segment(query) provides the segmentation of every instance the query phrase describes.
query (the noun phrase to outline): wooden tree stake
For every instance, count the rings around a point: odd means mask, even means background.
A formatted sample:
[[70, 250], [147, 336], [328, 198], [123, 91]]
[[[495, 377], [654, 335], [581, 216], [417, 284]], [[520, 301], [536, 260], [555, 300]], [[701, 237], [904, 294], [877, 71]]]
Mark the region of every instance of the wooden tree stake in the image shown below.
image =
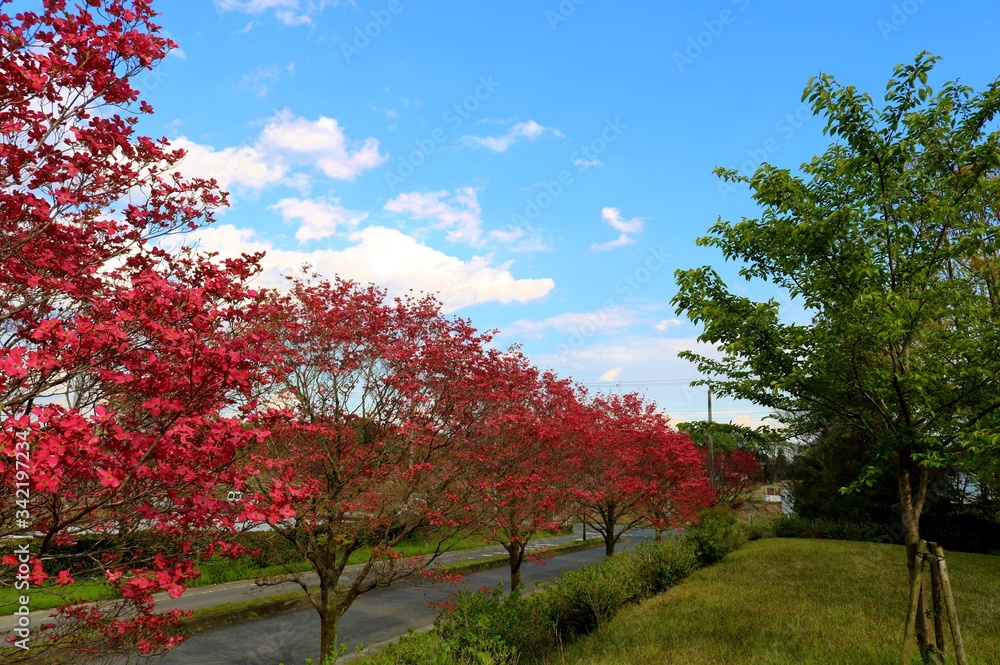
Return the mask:
[[930, 568], [932, 596], [932, 605], [934, 616], [934, 627], [935, 645], [938, 651], [943, 653], [946, 647], [943, 622], [944, 621], [943, 590], [941, 582], [940, 565], [941, 560], [936, 554], [936, 543], [930, 541], [928, 545], [929, 557], [931, 557]]
[[943, 548], [937, 545], [934, 552], [939, 562], [941, 583], [943, 588], [945, 601], [947, 609], [952, 636], [959, 665], [968, 665], [968, 663], [960, 630], [957, 614], [955, 602], [945, 561]]
[[903, 647], [902, 665], [910, 665], [910, 651], [914, 639], [915, 623], [921, 586], [923, 581], [924, 556], [928, 543], [924, 540], [920, 540], [918, 544], [911, 581], [910, 603], [906, 622]]

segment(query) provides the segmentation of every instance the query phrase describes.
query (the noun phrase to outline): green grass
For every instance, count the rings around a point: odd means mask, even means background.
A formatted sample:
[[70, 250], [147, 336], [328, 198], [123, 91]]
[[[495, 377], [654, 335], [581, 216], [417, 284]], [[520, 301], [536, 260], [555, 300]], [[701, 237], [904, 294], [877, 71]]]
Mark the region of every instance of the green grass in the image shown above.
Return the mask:
[[[233, 560], [216, 556], [199, 564], [198, 568], [202, 574], [200, 578], [191, 581], [187, 586], [191, 588], [236, 581], [249, 580], [292, 572], [309, 572], [312, 568], [308, 561], [295, 562], [287, 566], [275, 565], [262, 568], [253, 566], [248, 556]], [[32, 587], [29, 592], [31, 610], [44, 610], [71, 603], [90, 602], [114, 597], [115, 591], [101, 580], [82, 580], [63, 587], [49, 585], [42, 587]], [[444, 550], [458, 551], [488, 546], [495, 544], [480, 537], [456, 537], [445, 541]], [[431, 539], [415, 539], [400, 544], [395, 549], [406, 556], [428, 554], [434, 550], [435, 542]], [[18, 597], [25, 593], [8, 586], [0, 587], [0, 615], [8, 614], [18, 608]], [[363, 547], [352, 554], [348, 561], [348, 565], [363, 563], [368, 560], [371, 551], [370, 547]], [[536, 539], [559, 534], [540, 533]]]
[[[899, 546], [826, 540], [768, 539], [749, 543], [719, 563], [696, 573], [672, 590], [625, 611], [595, 633], [566, 649], [564, 656], [554, 656], [550, 662], [569, 665], [643, 665], [658, 663], [693, 665], [737, 664], [770, 665], [869, 665], [899, 662], [908, 597], [904, 549]], [[945, 553], [970, 664], [1000, 664], [1000, 557], [959, 553]]]

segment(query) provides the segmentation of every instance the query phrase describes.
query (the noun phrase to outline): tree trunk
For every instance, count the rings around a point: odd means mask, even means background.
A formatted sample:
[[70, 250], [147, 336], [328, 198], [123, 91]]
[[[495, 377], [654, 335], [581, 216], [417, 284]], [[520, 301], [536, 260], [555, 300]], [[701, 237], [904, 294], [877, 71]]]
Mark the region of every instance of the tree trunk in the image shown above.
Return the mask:
[[321, 623], [321, 640], [320, 651], [321, 665], [333, 665], [339, 657], [338, 630], [338, 624], [341, 613], [337, 607], [327, 607], [320, 613]]
[[341, 602], [336, 593], [339, 576], [339, 572], [334, 576], [329, 569], [318, 570], [320, 577], [320, 597], [318, 604], [314, 601], [314, 606], [320, 617], [321, 624], [320, 665], [333, 665], [339, 657], [338, 630], [339, 619], [350, 604]]
[[[901, 463], [897, 474], [901, 513], [910, 584], [912, 585], [917, 572], [916, 558], [918, 545], [920, 539], [919, 522], [926, 495], [928, 472], [923, 468], [917, 469], [917, 488], [914, 487], [914, 481], [910, 466], [905, 463]], [[924, 585], [921, 580], [915, 626], [916, 640], [924, 663], [938, 662], [934, 657], [930, 639], [931, 629], [926, 610], [927, 605]]]
[[505, 546], [509, 556], [510, 578], [510, 593], [519, 595], [522, 584], [521, 579], [521, 567], [523, 562], [524, 550], [524, 546], [518, 543], [510, 543]]
[[606, 550], [606, 557], [610, 557], [614, 555], [617, 539], [614, 534], [617, 520], [616, 507], [614, 503], [604, 504], [601, 511], [603, 522], [603, 529], [602, 536], [604, 537]]

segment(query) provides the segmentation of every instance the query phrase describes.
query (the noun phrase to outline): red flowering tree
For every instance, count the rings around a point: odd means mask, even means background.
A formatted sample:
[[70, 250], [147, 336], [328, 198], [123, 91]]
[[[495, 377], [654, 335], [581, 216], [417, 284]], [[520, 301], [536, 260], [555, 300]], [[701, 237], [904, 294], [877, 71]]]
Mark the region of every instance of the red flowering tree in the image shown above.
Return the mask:
[[484, 413], [478, 432], [458, 453], [462, 461], [464, 483], [468, 483], [477, 499], [477, 519], [485, 536], [504, 547], [508, 554], [510, 571], [510, 587], [515, 593], [521, 585], [521, 569], [529, 541], [540, 531], [557, 529], [565, 517], [568, 500], [567, 455], [567, 419], [579, 405], [572, 384], [549, 373], [542, 374], [516, 349], [504, 353], [494, 352], [489, 355], [487, 380], [480, 383], [485, 389], [481, 397]]
[[[102, 573], [121, 598], [86, 608], [66, 607], [48, 632], [59, 639], [59, 663], [91, 657], [90, 652], [152, 654], [177, 642], [162, 631], [176, 617], [152, 615], [152, 591], [181, 592], [202, 546], [209, 548], [226, 521], [235, 517], [219, 496], [219, 485], [229, 483], [234, 461], [256, 435], [241, 423], [254, 412], [254, 395], [268, 336], [256, 327], [264, 304], [245, 282], [258, 270], [253, 257], [219, 265], [189, 252], [172, 255], [153, 246], [154, 238], [211, 221], [211, 210], [225, 200], [209, 183], [175, 176], [172, 169], [181, 156], [163, 142], [134, 135], [135, 113], [151, 112], [129, 81], [164, 58], [172, 43], [158, 35], [149, 2], [93, 1], [68, 8], [65, 2], [47, 0], [42, 13], [0, 14], [0, 341], [0, 536], [32, 536], [3, 558], [2, 582], [20, 587], [56, 580], [72, 599], [72, 577]], [[2, 654], [4, 662], [39, 654], [41, 630], [14, 632]]]
[[[270, 435], [253, 458], [245, 491], [249, 518], [270, 522], [274, 530], [290, 541], [319, 574], [319, 598], [312, 601], [321, 619], [321, 656], [325, 662], [337, 659], [337, 621], [359, 595], [423, 571], [443, 549], [445, 539], [472, 524], [475, 498], [467, 484], [459, 481], [463, 471], [454, 450], [466, 443], [484, 412], [478, 397], [486, 336], [477, 333], [465, 320], [444, 317], [433, 297], [406, 297], [390, 303], [380, 289], [339, 280], [332, 283], [294, 280], [288, 293], [277, 300], [284, 313], [276, 322], [288, 356], [287, 372], [271, 386], [273, 404], [286, 411], [269, 424]], [[424, 557], [405, 558], [392, 548], [417, 533], [438, 539], [438, 551]], [[347, 578], [342, 575], [351, 555], [370, 547], [361, 569]]]
[[589, 403], [589, 436], [582, 438], [577, 452], [579, 464], [574, 491], [582, 517], [604, 538], [607, 556], [611, 556], [623, 533], [638, 524], [651, 522], [659, 530], [674, 526], [702, 506], [710, 502], [708, 479], [703, 470], [703, 460], [694, 443], [686, 436], [671, 428], [667, 418], [657, 411], [655, 403], [645, 401], [635, 392], [623, 395], [597, 395]]
[[716, 451], [715, 455], [716, 491], [715, 503], [725, 505], [735, 509], [741, 507], [753, 494], [763, 480], [763, 471], [761, 463], [753, 454], [737, 449]]
[[646, 480], [651, 488], [643, 505], [647, 523], [654, 529], [656, 540], [661, 540], [664, 531], [679, 528], [693, 519], [698, 511], [712, 504], [713, 496], [705, 469], [703, 451], [685, 434], [671, 428], [657, 435], [659, 443], [648, 447], [643, 452], [645, 459], [640, 468], [647, 472]]

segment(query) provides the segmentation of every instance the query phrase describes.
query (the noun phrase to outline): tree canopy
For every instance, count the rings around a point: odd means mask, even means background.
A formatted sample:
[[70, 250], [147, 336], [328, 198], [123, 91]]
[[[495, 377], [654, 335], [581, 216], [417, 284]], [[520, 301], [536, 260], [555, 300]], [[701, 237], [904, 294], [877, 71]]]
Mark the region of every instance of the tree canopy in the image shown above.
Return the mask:
[[833, 418], [864, 434], [871, 443], [866, 467], [856, 482], [869, 484], [878, 469], [888, 469], [897, 477], [906, 543], [914, 553], [930, 469], [944, 467], [973, 453], [995, 450], [999, 436], [993, 433], [1000, 401], [996, 378], [1000, 367], [1000, 294], [997, 290], [1000, 138], [994, 123], [1000, 104], [1000, 79], [979, 93], [958, 82], [946, 82], [937, 92], [927, 83], [937, 58], [922, 52], [913, 63], [896, 66], [879, 107], [870, 96], [823, 73], [810, 81], [803, 95], [835, 141], [795, 172], [764, 163], [750, 178], [730, 169], [716, 170], [725, 181], [748, 184], [760, 216], [733, 222], [718, 220], [698, 244], [719, 248], [726, 259], [741, 263], [740, 274], [748, 280], [761, 280], [782, 290], [812, 317], [808, 323], [786, 322], [775, 299], [759, 302], [732, 290], [712, 267], [677, 271], [676, 309], [704, 327], [700, 340], [717, 346], [723, 354], [717, 359], [686, 352], [720, 393], [772, 407], [793, 433], [809, 432]]

